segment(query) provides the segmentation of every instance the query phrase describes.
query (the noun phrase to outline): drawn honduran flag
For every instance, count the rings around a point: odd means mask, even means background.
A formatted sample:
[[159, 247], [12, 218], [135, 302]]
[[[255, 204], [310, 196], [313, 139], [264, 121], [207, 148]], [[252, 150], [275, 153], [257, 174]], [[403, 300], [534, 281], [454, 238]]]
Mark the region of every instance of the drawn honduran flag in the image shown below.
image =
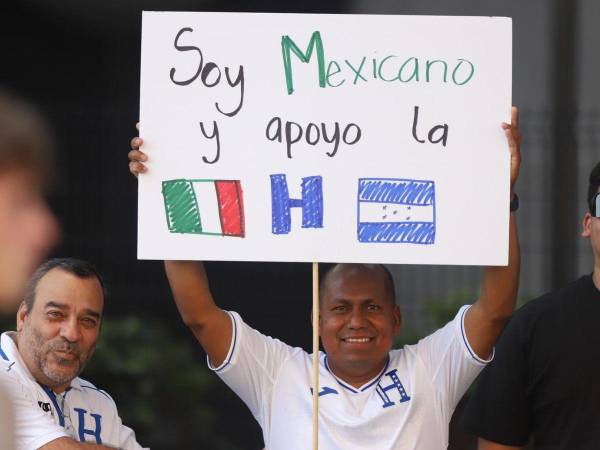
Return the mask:
[[435, 186], [433, 181], [402, 179], [367, 178], [358, 180], [358, 241], [365, 243], [398, 243], [433, 244], [435, 240], [436, 223], [435, 208]]
[[162, 188], [168, 227], [171, 233], [198, 234], [245, 237], [243, 201], [241, 185], [239, 180], [200, 180], [178, 179], [174, 180], [163, 181]]

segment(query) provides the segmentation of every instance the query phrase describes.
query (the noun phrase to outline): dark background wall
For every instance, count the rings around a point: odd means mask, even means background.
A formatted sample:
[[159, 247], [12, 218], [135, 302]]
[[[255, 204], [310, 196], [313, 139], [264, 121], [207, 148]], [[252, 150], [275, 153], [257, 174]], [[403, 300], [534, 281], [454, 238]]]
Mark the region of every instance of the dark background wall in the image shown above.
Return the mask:
[[[139, 70], [142, 9], [171, 10], [299, 11], [298, 7], [268, 1], [251, 3], [175, 1], [155, 2], [22, 1], [0, 6], [0, 83], [40, 106], [54, 129], [58, 146], [58, 177], [50, 201], [63, 227], [63, 239], [52, 256], [75, 256], [93, 261], [107, 278], [111, 294], [106, 306], [106, 319], [139, 315], [143, 323], [160, 322], [175, 344], [193, 347], [196, 365], [204, 367], [204, 354], [181, 322], [172, 301], [161, 262], [136, 260], [137, 182], [128, 172], [127, 155], [130, 140], [135, 134], [139, 108]], [[293, 345], [310, 347], [310, 266], [301, 264], [206, 263], [214, 293], [223, 308], [242, 311], [247, 322]], [[214, 433], [226, 436], [224, 448], [260, 449], [262, 444], [259, 429], [243, 404], [217, 381], [208, 384], [216, 390], [197, 399], [197, 403], [208, 402], [215, 419], [209, 422]], [[134, 400], [139, 404], [162, 409], [151, 428], [166, 423], [165, 417], [181, 411], [174, 398], [164, 400], [164, 404], [153, 404], [149, 399], [159, 393], [152, 391]], [[302, 4], [302, 12], [339, 12], [339, 5], [332, 1], [326, 10], [317, 0]], [[182, 434], [170, 437], [172, 443], [159, 448], [191, 448]], [[87, 373], [90, 379], [113, 394], [115, 388]], [[155, 448], [156, 444], [137, 430], [140, 441]], [[209, 441], [197, 442], [198, 448], [211, 448]], [[126, 405], [115, 395], [121, 410]], [[170, 430], [165, 426], [161, 433], [169, 435]], [[141, 375], [151, 378], [153, 373]]]
[[[576, 234], [587, 173], [599, 155], [600, 129], [597, 46], [600, 41], [594, 16], [600, 18], [597, 1], [549, 0], [491, 2], [487, 1], [318, 1], [290, 2], [270, 0], [248, 2], [171, 0], [139, 1], [25, 0], [13, 2], [3, 1], [0, 7], [0, 83], [39, 105], [55, 129], [59, 152], [59, 176], [50, 200], [63, 226], [63, 239], [53, 256], [76, 256], [94, 261], [106, 276], [112, 292], [106, 310], [108, 321], [135, 317], [140, 323], [122, 326], [149, 341], [136, 342], [140, 349], [167, 340], [171, 346], [190, 349], [195, 366], [203, 367], [203, 354], [181, 322], [173, 305], [160, 261], [136, 261], [137, 182], [127, 170], [127, 149], [138, 117], [141, 10], [159, 10], [482, 15], [506, 15], [514, 18], [514, 103], [521, 106], [525, 138], [520, 220], [524, 257], [522, 296], [530, 298], [591, 268], [587, 245], [581, 244]], [[164, 427], [168, 415], [187, 416], [164, 384], [186, 382], [167, 375], [154, 385], [141, 383], [140, 378], [151, 380], [159, 365], [174, 364], [169, 351], [159, 352], [157, 366], [140, 365], [148, 369], [115, 368], [112, 372], [96, 367], [88, 377], [111, 392], [124, 392], [117, 401], [129, 422], [135, 424], [141, 441], [156, 448], [202, 448], [261, 449], [260, 431], [244, 406], [211, 375], [198, 375], [208, 387], [196, 402], [210, 406], [197, 427], [209, 427], [204, 441], [191, 446], [176, 426]], [[214, 263], [207, 263], [214, 294], [224, 308], [239, 310], [250, 324], [295, 346], [310, 347], [310, 267], [306, 264], [258, 263]], [[479, 269], [463, 268], [397, 266], [392, 269], [401, 287], [400, 302], [416, 325], [411, 331], [421, 335], [435, 325], [422, 306], [431, 297], [442, 297], [439, 303], [452, 303], [447, 296], [463, 286], [475, 293], [479, 279]], [[117, 344], [133, 337], [106, 328]], [[115, 351], [110, 358], [103, 353], [107, 366], [125, 356]], [[119, 386], [131, 374], [135, 389]], [[162, 392], [169, 392], [162, 404], [156, 400]], [[173, 372], [197, 368], [170, 367]], [[110, 378], [119, 369], [123, 376]], [[127, 391], [135, 392], [137, 397], [127, 397]], [[149, 415], [143, 410], [160, 409]]]

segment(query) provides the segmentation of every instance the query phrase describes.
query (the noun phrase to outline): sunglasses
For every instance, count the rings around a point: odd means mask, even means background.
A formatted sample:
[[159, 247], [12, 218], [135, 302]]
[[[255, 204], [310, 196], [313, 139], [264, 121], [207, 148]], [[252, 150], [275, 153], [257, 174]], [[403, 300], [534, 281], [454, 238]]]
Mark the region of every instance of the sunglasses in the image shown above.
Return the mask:
[[598, 192], [592, 199], [589, 206], [590, 206], [590, 212], [593, 217], [600, 218], [600, 192]]

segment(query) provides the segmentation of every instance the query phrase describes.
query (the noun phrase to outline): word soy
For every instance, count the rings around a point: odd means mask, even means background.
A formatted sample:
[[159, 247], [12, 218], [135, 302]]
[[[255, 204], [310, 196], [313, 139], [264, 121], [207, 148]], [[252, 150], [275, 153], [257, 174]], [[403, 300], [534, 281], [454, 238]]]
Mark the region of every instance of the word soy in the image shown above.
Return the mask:
[[215, 102], [216, 109], [222, 114], [229, 117], [233, 117], [241, 110], [244, 100], [244, 67], [240, 64], [234, 80], [230, 67], [226, 67], [222, 70], [217, 64], [211, 61], [205, 62], [202, 50], [198, 47], [193, 45], [182, 45], [181, 41], [184, 33], [193, 33], [193, 29], [186, 27], [179, 30], [174, 41], [174, 48], [180, 52], [192, 52], [197, 54], [197, 63], [195, 72], [191, 77], [176, 79], [177, 68], [172, 67], [169, 73], [170, 79], [174, 84], [181, 86], [186, 86], [191, 84], [199, 77], [203, 86], [207, 88], [212, 88], [221, 83], [223, 70], [225, 74], [226, 81], [229, 87], [234, 88], [239, 87], [239, 99], [238, 104], [232, 111], [226, 111], [222, 109], [218, 102]]

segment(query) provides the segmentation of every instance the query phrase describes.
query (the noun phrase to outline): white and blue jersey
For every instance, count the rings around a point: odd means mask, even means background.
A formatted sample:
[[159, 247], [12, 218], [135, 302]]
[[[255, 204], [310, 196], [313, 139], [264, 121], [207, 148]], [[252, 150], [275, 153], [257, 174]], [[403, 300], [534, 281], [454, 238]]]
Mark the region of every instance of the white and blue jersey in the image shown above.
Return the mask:
[[[330, 371], [326, 355], [320, 352], [319, 381], [319, 449], [324, 450], [442, 450], [448, 447], [449, 422], [456, 405], [468, 387], [487, 362], [478, 358], [469, 345], [464, 330], [464, 315], [469, 306], [463, 306], [452, 322], [414, 345], [391, 351], [386, 365], [376, 377], [359, 388], [353, 387], [338, 378]], [[306, 450], [312, 447], [312, 356], [301, 349], [291, 347], [278, 340], [261, 334], [244, 323], [237, 313], [232, 312], [233, 330], [232, 343], [227, 357], [221, 366], [212, 368], [244, 401], [262, 428], [265, 445], [268, 450]]]
[[50, 389], [37, 383], [25, 365], [12, 338], [14, 332], [6, 332], [0, 336], [0, 384], [12, 401], [15, 450], [35, 450], [56, 439], [63, 437], [69, 437], [77, 441], [104, 445], [126, 450], [138, 450], [143, 448], [136, 442], [134, 431], [122, 424], [114, 400], [105, 392], [98, 389], [92, 384], [80, 378], [75, 378], [63, 394], [56, 394]]

